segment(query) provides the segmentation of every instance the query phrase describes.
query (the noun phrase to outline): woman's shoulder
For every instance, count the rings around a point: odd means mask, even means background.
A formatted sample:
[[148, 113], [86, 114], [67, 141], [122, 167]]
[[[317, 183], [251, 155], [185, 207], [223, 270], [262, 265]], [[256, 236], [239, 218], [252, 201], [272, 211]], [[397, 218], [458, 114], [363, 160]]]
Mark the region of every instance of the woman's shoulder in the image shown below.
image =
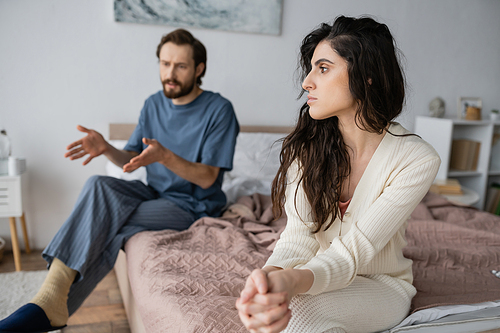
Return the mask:
[[389, 131], [391, 133], [387, 133], [394, 149], [400, 154], [420, 159], [424, 158], [431, 159], [441, 159], [433, 146], [428, 143], [419, 136], [411, 132], [405, 128], [400, 124], [395, 122], [390, 124]]

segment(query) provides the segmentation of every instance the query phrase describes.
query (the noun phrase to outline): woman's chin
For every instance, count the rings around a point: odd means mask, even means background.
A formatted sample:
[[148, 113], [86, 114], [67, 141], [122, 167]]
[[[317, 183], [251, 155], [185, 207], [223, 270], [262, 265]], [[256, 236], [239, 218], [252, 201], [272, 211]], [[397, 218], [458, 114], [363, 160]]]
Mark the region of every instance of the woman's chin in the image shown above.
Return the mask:
[[319, 114], [315, 114], [314, 112], [309, 111], [309, 114], [312, 119], [320, 121], [320, 120], [324, 120], [329, 118], [333, 116], [329, 115]]

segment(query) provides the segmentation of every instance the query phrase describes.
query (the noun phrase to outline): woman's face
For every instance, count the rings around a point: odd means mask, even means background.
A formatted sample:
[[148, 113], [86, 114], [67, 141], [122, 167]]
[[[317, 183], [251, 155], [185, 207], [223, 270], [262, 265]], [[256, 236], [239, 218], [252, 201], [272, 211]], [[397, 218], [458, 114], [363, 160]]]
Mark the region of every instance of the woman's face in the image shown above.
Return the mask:
[[347, 68], [347, 62], [333, 50], [328, 41], [322, 41], [317, 46], [311, 60], [312, 69], [305, 79], [302, 85], [303, 89], [308, 90], [308, 97], [309, 113], [312, 118], [318, 120], [325, 119], [334, 116], [341, 116], [345, 115], [355, 117], [357, 103], [351, 94], [349, 88], [349, 82]]

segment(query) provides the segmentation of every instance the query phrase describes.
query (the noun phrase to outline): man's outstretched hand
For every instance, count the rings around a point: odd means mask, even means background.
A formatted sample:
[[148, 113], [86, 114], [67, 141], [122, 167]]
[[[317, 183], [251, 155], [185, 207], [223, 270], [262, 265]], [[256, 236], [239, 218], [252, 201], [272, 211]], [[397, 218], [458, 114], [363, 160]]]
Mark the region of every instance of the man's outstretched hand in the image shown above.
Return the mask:
[[87, 164], [94, 158], [103, 154], [106, 150], [108, 145], [107, 143], [101, 134], [94, 130], [88, 129], [78, 124], [77, 129], [80, 131], [88, 135], [81, 139], [74, 142], [67, 146], [67, 151], [64, 156], [73, 160], [81, 158], [88, 154], [90, 156], [83, 162], [83, 166]]
[[135, 157], [131, 159], [128, 163], [123, 166], [123, 172], [132, 172], [140, 167], [148, 165], [157, 162], [163, 161], [167, 155], [167, 154], [172, 153], [168, 149], [162, 146], [157, 140], [153, 139], [143, 138], [142, 140], [144, 144], [148, 145], [148, 147], [142, 151], [142, 153]]

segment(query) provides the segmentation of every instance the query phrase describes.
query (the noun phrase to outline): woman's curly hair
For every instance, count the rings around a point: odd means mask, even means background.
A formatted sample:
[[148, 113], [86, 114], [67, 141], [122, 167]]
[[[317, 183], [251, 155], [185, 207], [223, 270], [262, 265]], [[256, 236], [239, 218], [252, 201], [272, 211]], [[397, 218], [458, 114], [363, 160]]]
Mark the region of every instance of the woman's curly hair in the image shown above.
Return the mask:
[[[368, 17], [354, 18], [339, 16], [332, 25], [323, 23], [303, 39], [300, 50], [299, 68], [302, 82], [312, 69], [311, 60], [316, 46], [323, 41], [329, 42], [334, 51], [347, 61], [347, 67], [350, 92], [358, 104], [355, 120], [358, 127], [367, 131], [381, 134], [391, 121], [401, 113], [405, 98], [405, 79], [398, 58], [398, 50], [387, 26]], [[347, 148], [340, 131], [337, 117], [320, 120], [311, 119], [308, 103], [303, 103], [295, 129], [284, 139], [280, 156], [280, 168], [273, 182], [272, 189], [273, 210], [276, 217], [283, 215], [287, 177], [287, 172], [294, 161], [298, 162], [300, 172], [298, 182], [302, 186], [312, 209], [312, 217], [316, 225], [314, 233], [329, 228], [339, 213], [339, 201], [344, 181], [350, 174], [350, 160]]]

